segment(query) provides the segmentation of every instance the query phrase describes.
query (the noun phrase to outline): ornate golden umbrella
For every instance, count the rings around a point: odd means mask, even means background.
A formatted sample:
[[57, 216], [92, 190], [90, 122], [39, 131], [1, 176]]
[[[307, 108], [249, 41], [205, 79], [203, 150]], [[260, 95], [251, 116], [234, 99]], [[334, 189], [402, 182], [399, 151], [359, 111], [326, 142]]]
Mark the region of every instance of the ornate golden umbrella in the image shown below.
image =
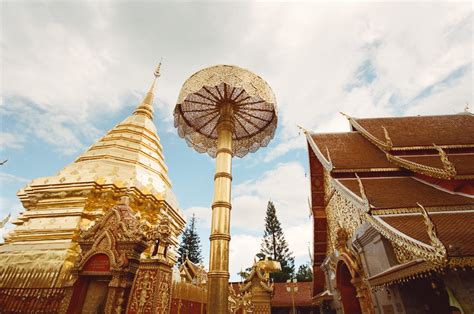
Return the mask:
[[231, 171], [232, 156], [244, 157], [248, 152], [254, 152], [259, 148], [267, 145], [274, 135], [277, 124], [276, 102], [275, 97], [269, 85], [257, 75], [240, 67], [225, 65], [217, 65], [199, 71], [192, 75], [183, 85], [174, 112], [174, 122], [180, 136], [184, 138], [189, 145], [199, 152], [206, 152], [212, 157], [216, 157], [216, 172], [214, 178], [214, 197], [212, 207], [212, 220], [210, 242], [210, 261], [208, 277], [208, 313], [226, 313], [228, 297], [230, 224]]

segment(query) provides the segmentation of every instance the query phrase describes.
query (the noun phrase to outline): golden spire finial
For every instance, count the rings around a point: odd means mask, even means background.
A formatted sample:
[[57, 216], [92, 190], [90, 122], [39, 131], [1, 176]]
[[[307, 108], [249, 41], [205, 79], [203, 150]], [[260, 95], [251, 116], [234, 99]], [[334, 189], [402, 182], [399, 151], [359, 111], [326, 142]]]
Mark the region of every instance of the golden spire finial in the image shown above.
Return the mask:
[[154, 92], [157, 78], [161, 76], [160, 70], [161, 68], [161, 61], [160, 61], [154, 72], [154, 78], [152, 83], [145, 97], [141, 103], [139, 105], [135, 111], [134, 114], [140, 114], [145, 115], [151, 119], [153, 119], [153, 104]]
[[162, 60], [160, 60], [160, 61], [154, 72], [155, 79], [156, 78], [157, 78], [161, 76], [160, 70], [162, 62]]

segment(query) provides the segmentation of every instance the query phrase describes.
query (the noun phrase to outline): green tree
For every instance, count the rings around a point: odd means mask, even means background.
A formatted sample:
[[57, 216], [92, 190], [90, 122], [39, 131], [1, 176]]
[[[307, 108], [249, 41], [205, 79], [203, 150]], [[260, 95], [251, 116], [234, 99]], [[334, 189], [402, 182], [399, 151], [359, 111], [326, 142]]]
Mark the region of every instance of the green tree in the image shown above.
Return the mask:
[[293, 253], [290, 251], [279, 221], [276, 214], [276, 210], [273, 202], [269, 201], [267, 207], [265, 222], [265, 229], [261, 247], [260, 253], [264, 254], [273, 260], [279, 261], [282, 268], [281, 272], [271, 274], [271, 278], [276, 282], [284, 282], [289, 279], [294, 275], [294, 260]]
[[296, 274], [296, 278], [299, 282], [312, 281], [312, 278], [313, 276], [311, 267], [309, 263], [304, 264], [300, 265]]
[[196, 230], [196, 219], [194, 214], [193, 214], [189, 223], [183, 233], [180, 244], [178, 250], [178, 265], [180, 265], [185, 261], [186, 257], [192, 262], [197, 264], [202, 262], [202, 258], [200, 240], [199, 236]]

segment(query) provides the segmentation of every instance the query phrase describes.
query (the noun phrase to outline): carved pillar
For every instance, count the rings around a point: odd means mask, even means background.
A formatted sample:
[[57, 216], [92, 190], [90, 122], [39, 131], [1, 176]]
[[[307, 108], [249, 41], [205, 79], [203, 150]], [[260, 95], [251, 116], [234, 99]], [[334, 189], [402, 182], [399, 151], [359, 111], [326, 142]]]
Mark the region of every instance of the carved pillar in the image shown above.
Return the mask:
[[128, 293], [132, 284], [129, 274], [121, 272], [113, 274], [112, 280], [110, 281], [109, 286], [106, 307], [106, 313], [113, 313], [120, 314], [125, 312], [126, 306], [125, 300]]
[[364, 281], [359, 278], [361, 277], [357, 277], [352, 279], [351, 282], [354, 286], [356, 289], [356, 296], [359, 302], [362, 313], [367, 314], [375, 314], [370, 291]]
[[134, 280], [128, 303], [127, 313], [153, 313], [168, 314], [170, 310], [171, 300], [171, 285], [172, 263], [162, 259], [145, 259], [140, 261], [140, 265]]

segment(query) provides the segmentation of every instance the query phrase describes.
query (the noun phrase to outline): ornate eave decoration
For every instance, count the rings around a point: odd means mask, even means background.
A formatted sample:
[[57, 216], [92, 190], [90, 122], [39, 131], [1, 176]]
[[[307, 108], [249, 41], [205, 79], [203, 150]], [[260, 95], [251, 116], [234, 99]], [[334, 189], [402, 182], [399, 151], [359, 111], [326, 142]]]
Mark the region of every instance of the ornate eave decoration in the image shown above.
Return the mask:
[[421, 210], [427, 230], [428, 235], [430, 239], [431, 246], [435, 249], [435, 253], [437, 257], [437, 261], [434, 262], [437, 264], [445, 264], [447, 261], [447, 252], [446, 248], [439, 238], [437, 234], [436, 228], [427, 211], [421, 204], [417, 203]]
[[357, 179], [360, 191], [361, 196], [363, 203], [364, 208], [366, 212], [369, 212], [371, 208], [369, 201], [366, 195], [364, 187], [360, 178], [357, 174], [356, 172], [355, 175]]
[[439, 153], [440, 158], [443, 165], [443, 169], [438, 168], [425, 165], [421, 164], [398, 157], [389, 153], [386, 153], [386, 156], [389, 161], [399, 166], [414, 172], [422, 174], [440, 179], [450, 180], [456, 177], [457, 173], [455, 167], [449, 160], [446, 154], [442, 148], [436, 145], [434, 145], [435, 148]]
[[308, 143], [312, 149], [316, 156], [323, 166], [329, 172], [333, 170], [333, 166], [329, 153], [328, 149], [326, 146], [326, 151], [328, 156], [327, 160], [317, 145], [312, 138], [310, 132], [309, 132], [305, 129], [299, 126], [299, 127], [304, 133], [306, 137]]
[[467, 257], [457, 258], [459, 257], [450, 258], [448, 263], [445, 267], [420, 259], [413, 260], [402, 264], [397, 265], [383, 272], [368, 278], [368, 281], [373, 291], [383, 288], [398, 284], [402, 284], [418, 278], [426, 278], [431, 277], [433, 273], [441, 273], [449, 269], [456, 270], [467, 270], [465, 269], [474, 267], [474, 257]]
[[367, 207], [362, 199], [358, 197], [335, 179], [331, 178], [331, 182], [335, 189], [349, 200], [359, 212], [360, 219], [368, 222], [379, 232], [385, 237], [400, 247], [407, 250], [416, 256], [432, 262], [438, 265], [446, 265], [445, 253], [445, 249], [437, 245], [435, 246], [424, 243], [412, 238], [389, 225], [380, 218], [381, 217], [374, 216], [369, 212], [366, 211]]
[[335, 189], [348, 199], [359, 209], [363, 210], [364, 214], [370, 211], [370, 203], [365, 194], [365, 191], [361, 182], [360, 183], [360, 178], [358, 179], [359, 183], [359, 187], [361, 192], [362, 197], [360, 197], [354, 193], [349, 189], [342, 184], [336, 179], [330, 177], [331, 182]]
[[386, 142], [384, 142], [374, 136], [359, 124], [355, 119], [350, 116], [346, 114], [341, 112], [341, 114], [347, 118], [352, 127], [358, 131], [368, 140], [381, 149], [385, 151], [389, 151], [393, 148], [393, 144], [388, 134], [388, 131], [382, 125], [383, 131], [384, 129], [385, 138]]

